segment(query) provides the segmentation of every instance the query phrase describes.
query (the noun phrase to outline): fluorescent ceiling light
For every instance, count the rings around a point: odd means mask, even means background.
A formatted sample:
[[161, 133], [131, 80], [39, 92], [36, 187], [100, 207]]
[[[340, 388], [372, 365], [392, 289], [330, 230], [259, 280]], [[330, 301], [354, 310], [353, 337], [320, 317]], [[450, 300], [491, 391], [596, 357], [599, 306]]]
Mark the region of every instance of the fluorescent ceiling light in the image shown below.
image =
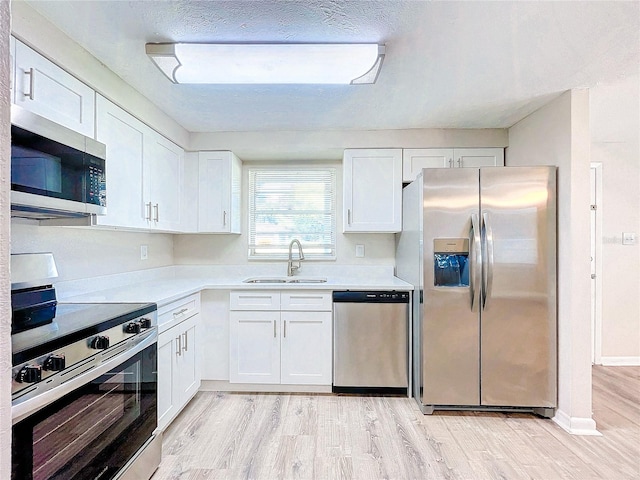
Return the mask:
[[146, 44], [146, 52], [162, 72], [174, 83], [189, 84], [368, 84], [375, 83], [385, 54], [385, 45], [371, 44], [214, 44], [165, 43], [161, 44]]

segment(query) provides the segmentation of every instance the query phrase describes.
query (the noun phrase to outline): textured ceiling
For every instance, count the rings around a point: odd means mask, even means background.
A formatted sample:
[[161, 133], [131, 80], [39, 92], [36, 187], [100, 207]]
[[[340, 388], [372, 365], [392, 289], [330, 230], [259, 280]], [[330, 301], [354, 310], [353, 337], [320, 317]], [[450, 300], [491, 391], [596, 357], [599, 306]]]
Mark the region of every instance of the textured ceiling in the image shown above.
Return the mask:
[[[304, 1], [58, 1], [27, 2], [187, 129], [194, 132], [234, 131], [509, 127], [558, 93], [574, 87], [586, 87], [638, 72], [640, 41], [640, 2], [465, 2], [308, 0]], [[238, 86], [174, 85], [145, 57], [144, 44], [148, 42], [375, 42], [386, 44], [386, 56], [377, 84], [355, 86]]]

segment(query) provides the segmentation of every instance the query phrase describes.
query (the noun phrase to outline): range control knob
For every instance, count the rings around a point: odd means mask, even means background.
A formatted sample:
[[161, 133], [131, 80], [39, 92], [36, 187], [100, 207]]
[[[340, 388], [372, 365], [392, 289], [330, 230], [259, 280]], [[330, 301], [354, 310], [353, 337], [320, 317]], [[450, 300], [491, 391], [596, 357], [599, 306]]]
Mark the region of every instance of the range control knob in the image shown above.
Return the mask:
[[150, 318], [141, 318], [139, 321], [142, 327], [143, 328], [147, 329], [152, 327], [152, 322]]
[[107, 336], [96, 336], [91, 340], [90, 345], [91, 348], [101, 350], [107, 349], [109, 346], [109, 337]]
[[130, 322], [125, 325], [125, 333], [135, 334], [139, 334], [141, 331], [142, 327], [141, 323], [137, 321], [132, 321], [134, 322]]
[[20, 369], [17, 374], [15, 380], [20, 383], [33, 383], [41, 381], [41, 373], [42, 367], [39, 365], [26, 365]]
[[60, 354], [55, 354], [49, 356], [45, 361], [43, 365], [43, 369], [49, 371], [59, 371], [64, 370], [65, 366], [65, 356]]

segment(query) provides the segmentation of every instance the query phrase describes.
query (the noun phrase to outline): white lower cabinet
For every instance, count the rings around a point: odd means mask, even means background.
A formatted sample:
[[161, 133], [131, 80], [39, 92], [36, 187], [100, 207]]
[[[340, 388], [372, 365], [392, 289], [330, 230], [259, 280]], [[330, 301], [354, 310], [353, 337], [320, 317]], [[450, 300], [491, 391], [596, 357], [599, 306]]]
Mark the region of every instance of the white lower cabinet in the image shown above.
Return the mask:
[[158, 365], [158, 429], [164, 430], [193, 397], [200, 387], [200, 367], [198, 347], [198, 335], [200, 319], [199, 310], [199, 295], [187, 297], [186, 301], [179, 301], [171, 304], [169, 310], [159, 314], [159, 325], [162, 326], [162, 315], [176, 319], [177, 324], [159, 334], [157, 355]]
[[230, 383], [248, 383], [302, 385], [330, 385], [332, 380], [332, 328], [331, 293], [322, 291], [281, 292], [277, 291], [231, 291], [230, 304], [230, 368], [229, 377]]

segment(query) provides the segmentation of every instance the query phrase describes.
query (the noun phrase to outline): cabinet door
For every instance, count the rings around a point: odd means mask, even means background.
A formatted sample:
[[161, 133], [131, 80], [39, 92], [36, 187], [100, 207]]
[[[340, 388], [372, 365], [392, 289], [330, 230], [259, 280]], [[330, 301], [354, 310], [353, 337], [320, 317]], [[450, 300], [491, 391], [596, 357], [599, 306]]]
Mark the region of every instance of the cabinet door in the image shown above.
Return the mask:
[[299, 384], [330, 385], [332, 381], [332, 339], [331, 330], [332, 316], [331, 312], [288, 312], [281, 312], [282, 331], [281, 352], [281, 384]]
[[403, 182], [409, 183], [416, 179], [417, 176], [423, 168], [449, 168], [453, 166], [453, 149], [423, 149], [403, 149]]
[[151, 227], [167, 231], [180, 231], [181, 225], [181, 203], [182, 199], [184, 151], [179, 147], [151, 129], [148, 129], [145, 144], [147, 149], [144, 156], [146, 181], [145, 207], [151, 212]]
[[181, 410], [195, 394], [198, 390], [200, 385], [200, 371], [198, 357], [197, 333], [199, 329], [199, 323], [200, 315], [199, 314], [189, 318], [180, 324], [178, 333], [179, 337], [178, 342], [179, 353], [176, 357], [177, 363], [175, 382], [179, 392], [179, 402], [178, 409]]
[[98, 140], [106, 145], [107, 149], [106, 175], [107, 195], [107, 215], [95, 217], [98, 225], [104, 225], [133, 228], [144, 228], [148, 226], [148, 221], [145, 217], [148, 213], [145, 208], [143, 194], [143, 167], [144, 137], [147, 127], [138, 120], [111, 102], [98, 95], [97, 100], [96, 134]]
[[199, 173], [198, 232], [223, 233], [240, 233], [240, 197], [241, 165], [240, 161], [232, 152], [224, 151], [199, 152]]
[[402, 167], [402, 149], [371, 149], [357, 150], [345, 150], [343, 161], [344, 183], [343, 232], [401, 232]]
[[21, 42], [16, 41], [15, 62], [16, 68], [15, 79], [15, 104], [32, 112], [49, 119], [59, 124], [93, 138], [94, 134], [95, 92], [89, 87]]
[[10, 86], [10, 95], [11, 103], [15, 103], [15, 73], [16, 69], [15, 66], [16, 60], [15, 62], [16, 56], [16, 44], [17, 42], [13, 36], [10, 36], [10, 57], [9, 61], [10, 73], [10, 80], [9, 78]]
[[174, 380], [177, 376], [176, 349], [175, 335], [176, 327], [163, 333], [158, 336], [157, 352], [158, 372], [158, 401], [157, 405], [158, 427], [161, 431], [168, 425], [178, 411], [178, 391], [174, 385]]
[[455, 167], [473, 167], [496, 166], [504, 166], [504, 149], [500, 148], [466, 148], [462, 149], [454, 149]]
[[249, 383], [276, 384], [280, 383], [280, 311], [231, 311], [230, 316], [230, 383]]

